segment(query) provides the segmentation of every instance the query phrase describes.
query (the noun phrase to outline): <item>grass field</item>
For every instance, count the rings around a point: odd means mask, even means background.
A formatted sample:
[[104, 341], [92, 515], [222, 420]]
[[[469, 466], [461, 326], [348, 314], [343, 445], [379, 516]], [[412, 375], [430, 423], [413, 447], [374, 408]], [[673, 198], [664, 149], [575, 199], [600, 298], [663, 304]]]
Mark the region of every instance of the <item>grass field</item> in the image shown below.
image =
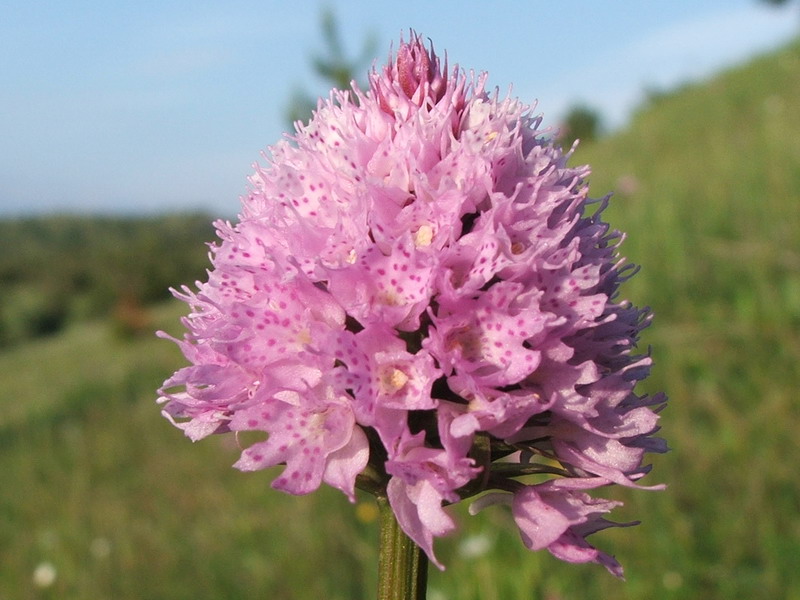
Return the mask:
[[[473, 518], [457, 508], [462, 532], [436, 547], [448, 571], [431, 573], [430, 600], [587, 599], [800, 599], [800, 443], [800, 143], [800, 43], [712, 80], [655, 98], [626, 131], [577, 151], [574, 161], [593, 164], [591, 184], [595, 197], [619, 188], [606, 219], [629, 234], [623, 253], [644, 268], [623, 291], [638, 304], [651, 304], [657, 317], [644, 342], [652, 345], [656, 367], [645, 389], [667, 391], [672, 401], [663, 416], [664, 433], [674, 451], [658, 458], [650, 483], [668, 483], [667, 492], [616, 491], [626, 505], [613, 515], [618, 520], [642, 519], [639, 528], [602, 532], [593, 541], [622, 561], [628, 580], [620, 583], [597, 566], [564, 565], [547, 555], [525, 552], [503, 510], [488, 510]], [[224, 436], [192, 444], [160, 417], [153, 390], [183, 361], [172, 344], [149, 337], [121, 339], [108, 321], [78, 325], [55, 337], [35, 341], [0, 354], [0, 475], [0, 600], [58, 599], [360, 599], [374, 596], [376, 560], [375, 515], [368, 497], [352, 507], [341, 494], [327, 488], [301, 499], [269, 490], [270, 474], [243, 474], [230, 468], [238, 453], [233, 440]], [[177, 332], [181, 307], [168, 304], [153, 310], [154, 326]]]

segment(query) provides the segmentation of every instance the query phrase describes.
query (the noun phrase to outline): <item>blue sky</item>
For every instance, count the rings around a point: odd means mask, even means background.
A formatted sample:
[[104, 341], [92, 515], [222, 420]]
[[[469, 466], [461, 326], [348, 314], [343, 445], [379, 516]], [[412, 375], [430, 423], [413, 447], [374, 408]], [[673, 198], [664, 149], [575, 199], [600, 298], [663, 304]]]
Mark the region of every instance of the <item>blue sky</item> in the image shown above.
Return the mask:
[[615, 0], [516, 0], [437, 2], [430, 0], [406, 0], [396, 3], [340, 1], [153, 1], [74, 0], [70, 2], [6, 0], [0, 13], [0, 215], [52, 212], [147, 212], [201, 209], [233, 217], [247, 188], [246, 178], [263, 150], [277, 141], [285, 130], [284, 113], [291, 91], [299, 85], [315, 95], [328, 95], [324, 85], [314, 77], [308, 58], [322, 48], [318, 17], [323, 4], [335, 11], [352, 55], [358, 52], [366, 35], [372, 32], [378, 39], [377, 61], [382, 65], [392, 42], [411, 27], [433, 40], [436, 49], [467, 70], [489, 71], [489, 85], [508, 89], [528, 103], [536, 101], [547, 122], [555, 123], [568, 107], [580, 101], [597, 109], [610, 126], [620, 126], [647, 88], [662, 89], [703, 77], [784, 43], [799, 30], [800, 20], [795, 4], [777, 10], [755, 0], [679, 0], [643, 2]]

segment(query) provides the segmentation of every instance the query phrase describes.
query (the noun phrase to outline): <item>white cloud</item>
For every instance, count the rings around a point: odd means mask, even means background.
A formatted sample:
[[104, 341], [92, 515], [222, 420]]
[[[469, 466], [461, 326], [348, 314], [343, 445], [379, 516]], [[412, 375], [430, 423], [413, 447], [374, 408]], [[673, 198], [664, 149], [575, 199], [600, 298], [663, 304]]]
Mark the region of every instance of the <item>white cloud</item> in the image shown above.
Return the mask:
[[620, 57], [629, 57], [638, 68], [641, 76], [653, 78], [656, 84], [674, 84], [680, 79], [703, 77], [720, 68], [734, 64], [757, 52], [773, 48], [797, 32], [797, 15], [793, 14], [793, 7], [769, 10], [755, 3], [751, 6], [744, 6], [730, 11], [704, 14], [695, 19], [681, 22], [669, 27], [658, 30], [644, 38], [634, 39], [631, 44], [621, 48]]
[[775, 48], [797, 34], [798, 18], [793, 5], [772, 9], [754, 3], [737, 9], [702, 13], [695, 18], [649, 29], [626, 43], [607, 46], [608, 52], [594, 52], [581, 68], [565, 74], [538, 89], [539, 97], [547, 102], [541, 106], [551, 116], [562, 114], [573, 104], [582, 102], [599, 110], [607, 124], [613, 127], [621, 125], [641, 102], [647, 89], [668, 89], [689, 81], [695, 81], [743, 61], [755, 54]]

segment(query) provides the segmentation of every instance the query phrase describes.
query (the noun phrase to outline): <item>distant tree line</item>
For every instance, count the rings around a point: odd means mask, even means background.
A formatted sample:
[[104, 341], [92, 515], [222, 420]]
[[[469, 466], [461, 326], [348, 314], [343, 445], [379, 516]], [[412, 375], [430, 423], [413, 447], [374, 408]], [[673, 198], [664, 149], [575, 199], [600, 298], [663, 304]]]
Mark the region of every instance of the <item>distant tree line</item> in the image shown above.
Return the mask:
[[602, 120], [598, 111], [584, 104], [578, 104], [571, 107], [563, 119], [558, 131], [557, 140], [562, 147], [566, 149], [570, 148], [576, 140], [586, 144], [596, 140], [600, 135], [602, 131]]
[[122, 320], [122, 325], [132, 328], [144, 323], [142, 317], [144, 306], [169, 298], [169, 288], [191, 283], [203, 277], [209, 260], [203, 246], [215, 237], [208, 215], [194, 214], [142, 218], [58, 216], [0, 220], [0, 348], [58, 331], [71, 322], [116, 315]]

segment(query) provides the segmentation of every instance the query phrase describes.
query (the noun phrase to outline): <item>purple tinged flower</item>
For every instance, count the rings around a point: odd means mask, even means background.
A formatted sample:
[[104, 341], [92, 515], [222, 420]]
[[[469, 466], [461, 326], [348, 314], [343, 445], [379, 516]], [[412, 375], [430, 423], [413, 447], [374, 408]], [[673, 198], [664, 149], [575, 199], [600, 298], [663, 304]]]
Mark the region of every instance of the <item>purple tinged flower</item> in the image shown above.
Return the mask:
[[512, 503], [512, 513], [515, 521], [519, 528], [525, 546], [532, 550], [548, 549], [554, 556], [570, 562], [596, 562], [606, 567], [610, 572], [618, 577], [622, 577], [622, 568], [614, 558], [590, 546], [584, 539], [587, 535], [608, 527], [621, 525], [604, 520], [601, 515], [607, 513], [621, 503], [589, 497], [586, 493], [569, 489], [554, 489], [546, 484], [528, 486], [514, 495]]
[[637, 487], [648, 470], [643, 455], [667, 450], [655, 433], [664, 395], [638, 395], [634, 387], [649, 374], [651, 357], [635, 354], [640, 331], [650, 323], [649, 313], [617, 299], [620, 285], [636, 271], [617, 255], [622, 236], [600, 219], [608, 200], [590, 200], [586, 183], [588, 167], [572, 167], [524, 104], [484, 90], [485, 76], [468, 78], [458, 67], [451, 70], [414, 34], [382, 70], [371, 73], [369, 90], [334, 91], [295, 136], [272, 147], [270, 164], [255, 171], [237, 223], [217, 222], [219, 242], [212, 247], [209, 280], [175, 294], [190, 306], [184, 339], [175, 340], [190, 363], [167, 380], [160, 391], [164, 415], [194, 440], [224, 432], [261, 431], [267, 438], [244, 449], [235, 467], [249, 471], [284, 465], [272, 487], [294, 494], [307, 494], [325, 482], [354, 499], [356, 485], [388, 497], [402, 529], [435, 561], [433, 541], [456, 527], [445, 505], [485, 492], [472, 504], [476, 510], [493, 503], [508, 504], [526, 546], [571, 562], [596, 562], [621, 576], [619, 563], [586, 542], [586, 536], [616, 524], [603, 517], [618, 504], [590, 496], [588, 491], [614, 484]]

